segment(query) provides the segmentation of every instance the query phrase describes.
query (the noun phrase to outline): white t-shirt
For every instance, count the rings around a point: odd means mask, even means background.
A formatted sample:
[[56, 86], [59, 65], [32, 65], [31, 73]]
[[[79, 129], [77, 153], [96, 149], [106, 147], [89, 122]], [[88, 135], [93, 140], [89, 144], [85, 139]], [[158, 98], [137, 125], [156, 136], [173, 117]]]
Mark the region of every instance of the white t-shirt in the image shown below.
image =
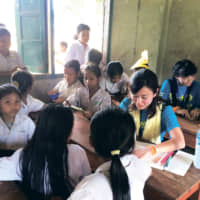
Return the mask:
[[65, 59], [65, 63], [66, 63], [71, 60], [74, 59], [78, 60], [80, 64], [81, 65], [85, 64], [85, 59], [87, 55], [89, 50], [89, 46], [87, 44], [86, 48], [79, 40], [75, 40], [67, 50], [66, 56]]
[[70, 99], [70, 96], [76, 95], [75, 94], [78, 88], [82, 87], [84, 86], [80, 83], [81, 82], [77, 80], [75, 83], [69, 86], [68, 85], [67, 81], [64, 79], [59, 82], [57, 84], [54, 88], [53, 90], [57, 91], [58, 93], [59, 91], [59, 97], [62, 97], [66, 99], [67, 101], [69, 97]]
[[[123, 73], [119, 82], [115, 83], [112, 83], [110, 79], [107, 75], [104, 74], [104, 75], [101, 80], [100, 83], [100, 87], [105, 90], [109, 92], [110, 94], [114, 94], [119, 92], [124, 93], [124, 92], [122, 91], [127, 89], [128, 85], [127, 83], [129, 83], [129, 78], [127, 74], [125, 73]], [[126, 88], [124, 88], [125, 86]]]
[[9, 55], [7, 56], [6, 57], [1, 54], [0, 55], [0, 72], [12, 71], [15, 67], [23, 67], [21, 68], [25, 67], [25, 66], [20, 57], [18, 53], [14, 51], [9, 51]]
[[2, 119], [1, 117], [0, 120], [0, 148], [3, 149], [11, 149], [15, 150], [19, 148], [24, 147], [31, 138], [33, 134], [35, 129], [35, 125], [31, 119], [28, 116], [20, 114], [16, 114], [14, 122], [10, 130], [8, 127]]
[[[77, 185], [81, 180], [83, 177], [88, 175], [91, 173], [91, 169], [85, 151], [80, 146], [73, 144], [68, 144], [68, 167], [70, 180], [72, 181], [73, 186]], [[12, 181], [16, 180], [18, 181], [22, 181], [21, 166], [20, 168], [19, 162], [20, 156], [23, 149], [21, 148], [16, 151], [12, 156], [0, 158], [0, 181]], [[48, 178], [47, 176], [47, 180], [49, 180]]]
[[38, 99], [35, 98], [28, 94], [27, 97], [26, 102], [27, 100], [27, 104], [25, 104], [22, 100], [21, 103], [21, 108], [19, 112], [20, 114], [24, 114], [27, 115], [31, 112], [35, 112], [41, 110], [44, 105], [44, 103]]
[[93, 112], [94, 113], [103, 109], [107, 107], [111, 106], [111, 98], [109, 94], [104, 90], [100, 88], [97, 91], [90, 99], [89, 96], [89, 92], [88, 88], [84, 87], [78, 89], [75, 95], [74, 101], [71, 101], [70, 103], [76, 106], [83, 108], [84, 110], [88, 110]]
[[[69, 200], [90, 200], [88, 199], [95, 200], [112, 200], [113, 196], [110, 184], [109, 178], [109, 174], [110, 162], [106, 162], [97, 169], [95, 173], [91, 175], [84, 178], [77, 186], [74, 191], [68, 199]], [[125, 168], [129, 178], [130, 189], [131, 199], [135, 200], [142, 200], [144, 199], [143, 192], [144, 186], [146, 181], [149, 177], [151, 173], [151, 168], [143, 161], [138, 159], [136, 156], [132, 155], [127, 155], [123, 157], [122, 156], [121, 160]]]

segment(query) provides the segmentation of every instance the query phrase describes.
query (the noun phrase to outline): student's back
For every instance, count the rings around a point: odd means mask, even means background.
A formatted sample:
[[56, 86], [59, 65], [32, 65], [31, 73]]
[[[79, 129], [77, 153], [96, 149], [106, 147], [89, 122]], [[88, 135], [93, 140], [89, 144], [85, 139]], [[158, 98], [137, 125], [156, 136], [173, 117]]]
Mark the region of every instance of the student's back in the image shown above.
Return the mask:
[[94, 147], [97, 153], [98, 154], [106, 159], [111, 160], [99, 166], [95, 173], [85, 178], [79, 183], [74, 192], [70, 196], [69, 200], [80, 200], [87, 199], [100, 200], [105, 199], [112, 200], [129, 200], [133, 199], [142, 200], [144, 199], [143, 194], [143, 190], [145, 182], [150, 175], [152, 169], [142, 161], [135, 156], [130, 154], [133, 151], [135, 143], [135, 124], [133, 119], [128, 113], [118, 109], [108, 109], [103, 111], [98, 112], [92, 119], [91, 124], [91, 140]]

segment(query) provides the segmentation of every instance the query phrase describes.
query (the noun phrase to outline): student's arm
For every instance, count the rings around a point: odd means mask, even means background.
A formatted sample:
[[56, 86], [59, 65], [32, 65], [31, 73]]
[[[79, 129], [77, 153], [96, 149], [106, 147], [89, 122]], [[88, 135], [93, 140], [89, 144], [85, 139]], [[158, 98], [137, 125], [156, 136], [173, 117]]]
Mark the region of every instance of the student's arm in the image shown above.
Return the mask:
[[[156, 149], [156, 153], [167, 152], [169, 152], [184, 148], [185, 147], [185, 143], [184, 136], [181, 130], [179, 125], [175, 114], [173, 111], [171, 106], [166, 106], [161, 116], [161, 128], [162, 128], [167, 132], [170, 134], [171, 138], [168, 140], [159, 144], [155, 145], [154, 145]], [[151, 157], [152, 155], [152, 149], [148, 147], [147, 148], [141, 149], [139, 149], [134, 152], [136, 156], [140, 158]]]
[[19, 160], [22, 150], [23, 149], [18, 149], [12, 156], [8, 157], [4, 157], [0, 159], [0, 181], [22, 181], [21, 174], [19, 166]]

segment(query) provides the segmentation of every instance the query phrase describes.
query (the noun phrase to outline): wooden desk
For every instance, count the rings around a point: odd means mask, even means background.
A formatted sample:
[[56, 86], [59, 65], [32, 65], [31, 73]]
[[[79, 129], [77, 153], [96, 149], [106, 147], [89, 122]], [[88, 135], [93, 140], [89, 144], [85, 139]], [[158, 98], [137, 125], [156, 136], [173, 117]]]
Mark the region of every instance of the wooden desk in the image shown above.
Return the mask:
[[187, 146], [194, 149], [195, 148], [196, 134], [198, 130], [199, 128], [200, 130], [200, 127], [196, 124], [200, 123], [200, 122], [194, 121], [190, 121], [185, 119], [178, 116], [177, 117], [177, 118], [183, 132], [185, 138], [186, 146]]
[[[198, 199], [198, 195], [200, 186], [200, 170], [196, 169], [192, 166], [184, 177], [176, 175], [166, 171], [162, 171], [157, 169], [153, 169], [152, 175], [147, 182], [144, 190], [145, 200], [185, 200], [194, 194], [195, 195], [193, 199]], [[89, 144], [89, 121], [83, 117], [80, 113], [75, 113], [75, 122], [72, 136], [71, 140], [75, 143], [80, 144], [86, 151], [89, 156], [89, 160], [92, 166], [93, 170], [95, 170], [97, 166], [98, 166], [105, 161], [97, 155], [94, 151], [93, 147]], [[189, 124], [185, 123], [186, 127], [187, 128]], [[183, 123], [184, 123], [184, 120], [179, 120]], [[195, 128], [196, 126], [192, 126], [190, 127]], [[198, 192], [197, 195], [193, 193]], [[91, 153], [92, 155], [92, 160], [91, 157]]]

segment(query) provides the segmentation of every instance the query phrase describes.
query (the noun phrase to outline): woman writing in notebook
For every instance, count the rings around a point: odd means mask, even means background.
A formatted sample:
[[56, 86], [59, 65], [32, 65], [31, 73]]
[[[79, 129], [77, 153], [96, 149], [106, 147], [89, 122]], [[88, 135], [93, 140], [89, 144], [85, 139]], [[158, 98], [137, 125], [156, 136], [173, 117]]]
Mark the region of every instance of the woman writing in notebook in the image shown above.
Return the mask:
[[[132, 76], [131, 81], [131, 95], [132, 103], [130, 106], [130, 112], [134, 117], [136, 121], [137, 126], [137, 135], [138, 139], [144, 140], [152, 143], [155, 145], [150, 145], [144, 149], [139, 149], [134, 152], [138, 157], [148, 157], [157, 153], [169, 152], [186, 147], [183, 134], [178, 123], [176, 116], [173, 111], [171, 106], [164, 106], [161, 99], [158, 95], [158, 90], [159, 86], [156, 74], [150, 70], [146, 69], [137, 72]], [[170, 139], [164, 142], [163, 141], [166, 132], [168, 132], [170, 136]]]

